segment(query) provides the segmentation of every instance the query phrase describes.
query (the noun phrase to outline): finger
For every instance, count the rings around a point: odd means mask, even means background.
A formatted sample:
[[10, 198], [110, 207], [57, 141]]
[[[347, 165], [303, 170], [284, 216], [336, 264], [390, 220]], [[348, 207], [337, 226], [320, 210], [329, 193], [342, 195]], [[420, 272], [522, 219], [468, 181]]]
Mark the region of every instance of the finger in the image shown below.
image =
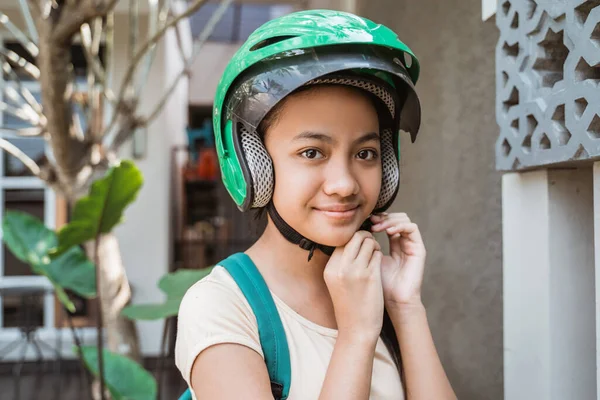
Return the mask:
[[410, 223], [410, 219], [406, 216], [399, 215], [394, 217], [390, 217], [375, 224], [371, 227], [372, 232], [380, 232], [385, 230], [391, 227], [396, 225]]
[[371, 237], [372, 239], [372, 233], [365, 231], [357, 231], [345, 247], [344, 252], [344, 256], [349, 260], [354, 260], [358, 255], [361, 248], [362, 243], [366, 238]]
[[356, 258], [356, 264], [362, 267], [367, 268], [370, 260], [371, 260], [373, 253], [379, 247], [380, 247], [378, 243], [373, 239], [366, 238], [363, 242], [359, 253]]
[[376, 270], [373, 272], [380, 273], [381, 263], [383, 256], [382, 252], [379, 250], [375, 250], [372, 255], [368, 265], [368, 269], [372, 270]]
[[415, 252], [424, 251], [424, 244], [419, 230], [417, 224], [411, 223], [404, 226], [400, 226], [389, 228], [386, 232], [389, 238], [390, 251], [392, 255], [398, 255], [406, 251], [409, 248], [403, 248], [403, 243], [405, 244], [409, 243], [413, 246], [418, 246], [416, 247], [410, 247], [409, 253]]
[[417, 224], [408, 222], [410, 223], [402, 223], [389, 227], [385, 229], [386, 233], [390, 236], [394, 235], [399, 234], [413, 241], [421, 241], [421, 236]]

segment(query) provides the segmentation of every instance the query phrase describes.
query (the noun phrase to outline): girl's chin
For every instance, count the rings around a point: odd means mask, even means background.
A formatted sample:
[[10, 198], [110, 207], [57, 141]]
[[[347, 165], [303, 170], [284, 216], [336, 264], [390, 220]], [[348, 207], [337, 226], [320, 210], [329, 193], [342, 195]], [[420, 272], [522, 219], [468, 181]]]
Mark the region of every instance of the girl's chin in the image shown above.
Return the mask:
[[346, 245], [357, 231], [359, 230], [359, 227], [349, 226], [344, 227], [324, 227], [321, 229], [317, 229], [318, 234], [305, 236], [309, 239], [317, 243], [327, 246], [338, 247]]

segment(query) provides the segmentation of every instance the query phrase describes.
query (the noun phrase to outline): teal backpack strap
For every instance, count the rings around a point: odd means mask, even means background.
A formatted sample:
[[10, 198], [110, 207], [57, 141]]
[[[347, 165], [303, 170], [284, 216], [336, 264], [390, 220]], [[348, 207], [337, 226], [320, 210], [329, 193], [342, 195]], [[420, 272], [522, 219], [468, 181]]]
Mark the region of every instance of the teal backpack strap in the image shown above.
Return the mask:
[[286, 335], [277, 309], [267, 284], [251, 259], [244, 253], [235, 253], [219, 264], [224, 267], [236, 282], [250, 305], [257, 320], [260, 341], [271, 383], [272, 392], [275, 400], [284, 400], [288, 397], [291, 381], [291, 370], [289, 350]]
[[[260, 341], [271, 383], [272, 392], [275, 400], [287, 400], [291, 383], [291, 370], [289, 350], [286, 335], [277, 309], [272, 296], [262, 276], [251, 259], [245, 253], [236, 253], [216, 265], [223, 266], [235, 281], [250, 305], [257, 320]], [[189, 388], [178, 400], [191, 400], [191, 393]]]

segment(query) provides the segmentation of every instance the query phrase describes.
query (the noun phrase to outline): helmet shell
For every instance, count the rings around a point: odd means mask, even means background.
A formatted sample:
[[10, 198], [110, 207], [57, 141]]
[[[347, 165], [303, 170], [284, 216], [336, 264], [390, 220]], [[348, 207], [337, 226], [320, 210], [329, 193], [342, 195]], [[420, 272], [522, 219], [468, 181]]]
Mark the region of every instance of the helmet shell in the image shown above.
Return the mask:
[[350, 70], [363, 72], [387, 81], [395, 87], [398, 92], [402, 92], [395, 129], [408, 130], [414, 140], [419, 127], [420, 117], [420, 106], [414, 89], [419, 73], [419, 62], [410, 49], [387, 27], [349, 13], [327, 10], [308, 10], [289, 14], [266, 23], [255, 31], [235, 54], [227, 65], [217, 89], [214, 105], [213, 121], [216, 149], [225, 186], [240, 209], [245, 210], [250, 207], [252, 194], [252, 183], [249, 179], [248, 168], [240, 149], [237, 128], [233, 122], [234, 117], [243, 121], [247, 126], [256, 128], [262, 119], [274, 105], [298, 87], [311, 80], [335, 72]]

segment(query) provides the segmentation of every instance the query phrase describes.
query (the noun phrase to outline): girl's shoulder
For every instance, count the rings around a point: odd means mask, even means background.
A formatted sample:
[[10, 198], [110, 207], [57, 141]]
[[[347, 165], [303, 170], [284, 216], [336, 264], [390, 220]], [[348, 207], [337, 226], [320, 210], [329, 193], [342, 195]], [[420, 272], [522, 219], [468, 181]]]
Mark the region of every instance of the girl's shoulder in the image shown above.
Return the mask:
[[258, 330], [258, 324], [249, 304], [233, 279], [223, 267], [217, 266], [207, 276], [190, 287], [185, 294], [179, 307], [177, 322], [177, 336], [175, 350], [175, 361], [189, 385], [191, 368], [196, 357], [206, 348], [222, 343], [236, 343], [250, 348], [256, 351], [259, 355], [263, 356]]
[[243, 307], [244, 303], [248, 306], [247, 310], [251, 312], [250, 307], [238, 286], [226, 269], [221, 266], [216, 265], [208, 275], [191, 286], [186, 292], [183, 298], [180, 308], [180, 314], [183, 307], [189, 305], [193, 308], [198, 306], [210, 304], [212, 308], [218, 308], [236, 304]]

